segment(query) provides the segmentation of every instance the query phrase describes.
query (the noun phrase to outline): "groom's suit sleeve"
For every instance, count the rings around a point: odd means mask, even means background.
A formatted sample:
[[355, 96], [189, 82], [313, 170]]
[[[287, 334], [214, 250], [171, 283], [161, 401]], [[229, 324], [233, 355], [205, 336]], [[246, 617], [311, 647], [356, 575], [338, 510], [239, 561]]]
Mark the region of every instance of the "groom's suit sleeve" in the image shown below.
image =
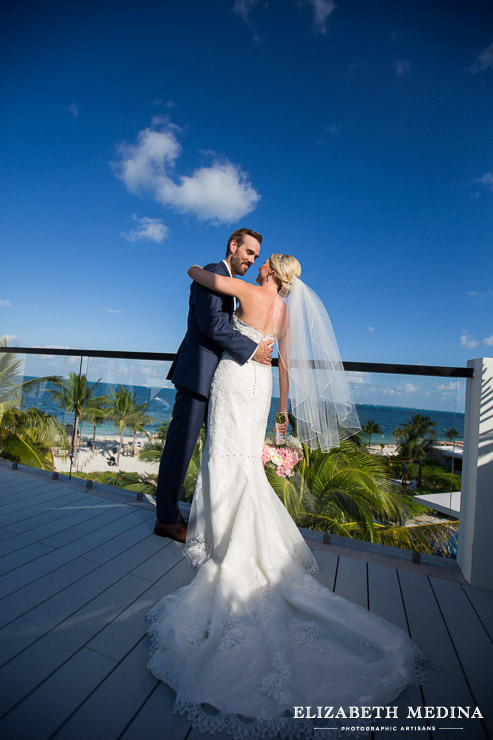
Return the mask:
[[[227, 307], [234, 298], [216, 293], [194, 282], [193, 286], [196, 315], [200, 330], [218, 346], [232, 354], [243, 364], [251, 358], [257, 349], [257, 343], [247, 337], [240, 332], [233, 329], [230, 314]], [[211, 272], [216, 272], [216, 269], [206, 266]]]

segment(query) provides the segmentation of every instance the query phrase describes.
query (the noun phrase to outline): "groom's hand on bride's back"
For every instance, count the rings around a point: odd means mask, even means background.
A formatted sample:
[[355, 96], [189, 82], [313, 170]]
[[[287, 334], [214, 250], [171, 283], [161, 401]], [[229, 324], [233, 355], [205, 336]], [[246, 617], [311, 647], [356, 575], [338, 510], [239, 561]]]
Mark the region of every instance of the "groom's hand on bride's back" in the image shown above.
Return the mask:
[[263, 364], [270, 365], [272, 361], [273, 343], [265, 341], [260, 343], [259, 344], [253, 358], [257, 362]]

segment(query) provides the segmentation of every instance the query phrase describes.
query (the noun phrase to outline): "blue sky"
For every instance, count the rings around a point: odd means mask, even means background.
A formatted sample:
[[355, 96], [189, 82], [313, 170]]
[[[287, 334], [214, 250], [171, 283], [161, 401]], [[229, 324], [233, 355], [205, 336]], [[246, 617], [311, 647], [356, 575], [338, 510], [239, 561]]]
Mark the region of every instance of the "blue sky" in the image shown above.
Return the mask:
[[[304, 280], [321, 295], [332, 319], [344, 360], [463, 366], [468, 358], [493, 354], [493, 140], [493, 6], [487, 1], [417, 3], [412, 1], [250, 0], [143, 1], [138, 3], [20, 2], [8, 6], [0, 30], [3, 174], [0, 184], [2, 275], [0, 286], [0, 334], [7, 335], [9, 344], [174, 352], [184, 334], [188, 297], [187, 266], [222, 259], [229, 232], [245, 224], [264, 234], [261, 257], [277, 251], [295, 254], [302, 263]], [[409, 390], [400, 405], [417, 405], [421, 392]]]

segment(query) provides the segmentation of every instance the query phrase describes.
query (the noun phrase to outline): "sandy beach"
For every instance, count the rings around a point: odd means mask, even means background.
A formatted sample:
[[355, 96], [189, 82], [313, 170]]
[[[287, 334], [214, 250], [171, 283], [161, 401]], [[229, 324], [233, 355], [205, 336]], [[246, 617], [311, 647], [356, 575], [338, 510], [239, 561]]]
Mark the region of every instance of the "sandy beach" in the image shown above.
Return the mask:
[[[153, 474], [158, 474], [159, 464], [141, 461], [138, 456], [138, 452], [148, 440], [143, 434], [137, 435], [135, 451], [135, 456], [123, 452], [129, 451], [133, 444], [133, 436], [128, 435], [124, 436], [121, 456], [119, 465], [113, 465], [109, 464], [111, 457], [116, 461], [119, 442], [119, 438], [115, 435], [101, 435], [96, 435], [96, 450], [92, 449], [92, 437], [82, 436], [83, 444], [78, 449], [76, 469], [80, 472], [88, 473], [95, 472], [116, 472], [120, 471]], [[397, 446], [387, 442], [382, 448], [380, 444], [371, 444], [368, 449], [371, 453], [390, 457], [397, 456]], [[69, 472], [70, 466], [70, 457], [55, 456], [55, 467], [58, 472], [65, 473]], [[446, 450], [451, 445], [444, 440], [436, 443]], [[462, 448], [457, 449], [456, 442], [455, 454], [462, 452]]]
[[386, 443], [382, 448], [380, 444], [372, 444], [368, 447], [368, 451], [373, 454], [388, 456], [393, 456], [397, 454], [397, 446], [394, 444]]
[[[92, 442], [92, 437], [82, 437], [83, 445], [78, 447], [76, 466], [72, 468], [72, 472], [78, 471], [83, 473], [102, 472], [133, 472], [141, 474], [158, 474], [159, 464], [139, 460], [138, 453], [148, 439], [143, 435], [137, 435], [136, 452], [135, 456], [124, 454], [124, 450], [132, 447], [133, 441], [133, 436], [124, 436], [119, 465], [112, 465], [108, 464], [111, 458], [117, 459], [119, 440], [118, 436], [104, 435], [96, 435], [96, 449], [87, 446], [87, 441]], [[61, 473], [68, 473], [70, 469], [70, 457], [55, 456], [55, 470]]]

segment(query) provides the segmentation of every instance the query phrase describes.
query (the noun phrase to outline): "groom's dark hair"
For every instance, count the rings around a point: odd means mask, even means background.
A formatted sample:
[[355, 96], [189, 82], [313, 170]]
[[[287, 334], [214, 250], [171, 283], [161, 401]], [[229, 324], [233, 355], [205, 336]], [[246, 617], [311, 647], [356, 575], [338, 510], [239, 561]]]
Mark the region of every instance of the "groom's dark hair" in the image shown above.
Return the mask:
[[232, 233], [228, 239], [226, 257], [227, 257], [230, 251], [230, 245], [232, 240], [236, 241], [239, 246], [244, 242], [244, 237], [247, 235], [251, 236], [257, 240], [261, 245], [262, 241], [262, 235], [248, 228], [240, 228]]

